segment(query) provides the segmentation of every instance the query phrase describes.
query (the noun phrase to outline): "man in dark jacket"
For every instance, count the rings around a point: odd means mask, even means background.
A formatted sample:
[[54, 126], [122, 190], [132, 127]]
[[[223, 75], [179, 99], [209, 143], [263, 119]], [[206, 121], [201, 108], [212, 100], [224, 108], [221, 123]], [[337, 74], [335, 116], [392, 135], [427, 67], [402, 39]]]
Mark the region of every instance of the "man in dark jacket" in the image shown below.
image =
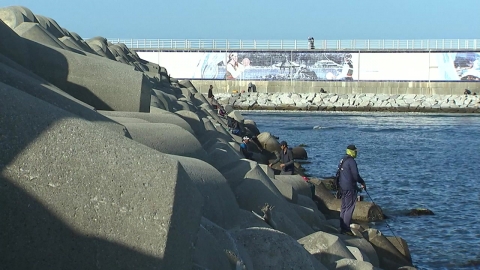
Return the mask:
[[360, 183], [363, 189], [366, 190], [366, 185], [364, 181], [359, 174], [357, 166], [355, 159], [357, 156], [357, 148], [353, 145], [349, 145], [346, 150], [346, 156], [340, 161], [339, 170], [339, 187], [341, 190], [341, 199], [340, 224], [341, 233], [351, 235], [353, 235], [350, 229], [350, 225], [355, 207], [357, 196], [357, 183]]
[[292, 149], [289, 149], [286, 141], [282, 141], [280, 144], [281, 151], [279, 157], [269, 165], [270, 167], [274, 164], [281, 162], [280, 166], [282, 175], [293, 175], [294, 173], [294, 163], [293, 154], [291, 150]]

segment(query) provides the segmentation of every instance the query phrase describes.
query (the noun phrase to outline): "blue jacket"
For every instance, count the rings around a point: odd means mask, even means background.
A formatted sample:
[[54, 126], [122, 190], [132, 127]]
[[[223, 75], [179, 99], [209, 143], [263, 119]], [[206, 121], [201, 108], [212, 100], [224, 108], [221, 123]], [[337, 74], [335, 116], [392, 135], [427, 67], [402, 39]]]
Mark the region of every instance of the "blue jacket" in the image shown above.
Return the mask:
[[355, 159], [347, 155], [343, 158], [343, 163], [340, 170], [339, 177], [339, 185], [342, 190], [356, 190], [356, 183], [365, 184], [364, 180], [363, 180], [359, 174], [357, 166]]

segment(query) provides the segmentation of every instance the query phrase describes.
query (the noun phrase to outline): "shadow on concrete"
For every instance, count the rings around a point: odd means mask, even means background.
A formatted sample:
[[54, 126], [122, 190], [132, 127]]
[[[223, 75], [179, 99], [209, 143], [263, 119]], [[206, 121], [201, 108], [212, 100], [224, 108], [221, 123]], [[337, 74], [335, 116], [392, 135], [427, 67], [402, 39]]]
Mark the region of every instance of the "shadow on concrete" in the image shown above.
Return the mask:
[[[80, 234], [71, 229], [46, 208], [36, 199], [17, 187], [6, 178], [1, 175], [0, 180], [0, 255], [0, 261], [3, 269], [126, 269], [133, 265], [139, 269], [159, 269], [162, 264], [162, 260], [131, 249], [125, 246], [90, 236]], [[43, 241], [38, 241], [39, 237]]]

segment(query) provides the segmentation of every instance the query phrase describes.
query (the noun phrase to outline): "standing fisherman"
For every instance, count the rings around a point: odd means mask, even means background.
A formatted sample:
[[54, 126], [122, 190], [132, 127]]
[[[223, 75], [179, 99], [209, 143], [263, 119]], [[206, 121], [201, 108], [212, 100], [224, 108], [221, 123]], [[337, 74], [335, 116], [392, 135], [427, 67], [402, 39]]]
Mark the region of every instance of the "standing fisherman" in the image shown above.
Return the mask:
[[363, 179], [359, 174], [357, 166], [355, 159], [357, 156], [357, 148], [353, 145], [349, 145], [346, 150], [346, 156], [340, 161], [339, 168], [339, 173], [338, 182], [341, 193], [340, 228], [342, 234], [353, 235], [351, 231], [350, 226], [353, 214], [355, 207], [357, 196], [357, 182], [360, 183], [362, 188], [366, 191], [366, 185]]

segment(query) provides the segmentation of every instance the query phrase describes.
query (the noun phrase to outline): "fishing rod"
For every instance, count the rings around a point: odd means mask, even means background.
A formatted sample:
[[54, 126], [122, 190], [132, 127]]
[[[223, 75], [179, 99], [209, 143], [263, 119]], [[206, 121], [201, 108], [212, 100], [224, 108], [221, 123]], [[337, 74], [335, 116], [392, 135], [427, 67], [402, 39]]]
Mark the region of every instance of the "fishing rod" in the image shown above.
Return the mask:
[[[398, 238], [394, 232], [392, 228], [384, 218], [383, 222], [384, 221], [386, 225], [392, 233], [395, 238], [399, 244], [399, 245], [403, 247], [403, 244], [400, 242]], [[364, 189], [364, 190], [371, 201], [374, 205], [377, 205], [366, 189]]]

